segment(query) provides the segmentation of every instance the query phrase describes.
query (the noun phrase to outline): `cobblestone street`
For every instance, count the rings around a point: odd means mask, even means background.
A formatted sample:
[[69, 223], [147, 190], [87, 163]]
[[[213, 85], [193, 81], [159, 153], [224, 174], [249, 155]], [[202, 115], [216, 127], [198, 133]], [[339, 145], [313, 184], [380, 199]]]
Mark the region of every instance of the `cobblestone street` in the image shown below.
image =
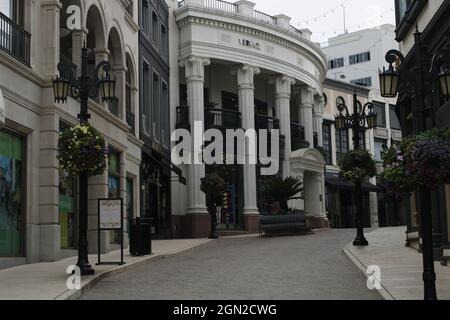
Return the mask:
[[306, 299], [318, 300], [327, 299], [362, 300], [381, 299], [377, 292], [369, 291], [366, 286], [366, 278], [341, 250], [354, 238], [354, 230], [331, 230], [318, 232], [314, 235], [304, 236], [269, 238], [260, 239], [255, 237], [227, 238], [208, 243], [175, 257], [150, 263], [132, 270], [104, 280], [84, 295], [81, 299], [126, 299], [130, 300], [149, 299], [159, 299], [166, 300], [181, 299], [234, 300], [238, 299], [249, 300], [264, 300], [285, 299], [289, 300]]

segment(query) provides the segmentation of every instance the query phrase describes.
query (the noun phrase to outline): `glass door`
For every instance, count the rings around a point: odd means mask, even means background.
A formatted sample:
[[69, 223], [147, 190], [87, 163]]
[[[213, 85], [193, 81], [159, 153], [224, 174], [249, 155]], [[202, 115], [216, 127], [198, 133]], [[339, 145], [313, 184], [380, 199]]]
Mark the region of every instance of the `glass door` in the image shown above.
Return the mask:
[[23, 163], [23, 144], [22, 139], [14, 135], [9, 134], [0, 130], [0, 257], [19, 256], [23, 255], [23, 243], [24, 239], [23, 234]]

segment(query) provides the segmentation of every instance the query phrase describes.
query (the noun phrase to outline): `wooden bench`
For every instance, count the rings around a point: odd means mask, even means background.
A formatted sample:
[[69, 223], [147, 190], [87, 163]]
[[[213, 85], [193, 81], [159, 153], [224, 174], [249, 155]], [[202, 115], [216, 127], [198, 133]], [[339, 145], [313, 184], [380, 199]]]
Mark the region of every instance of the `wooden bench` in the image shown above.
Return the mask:
[[260, 216], [259, 223], [259, 236], [262, 238], [263, 234], [268, 235], [288, 235], [299, 234], [304, 235], [308, 233], [305, 213], [297, 213], [299, 214], [285, 215], [264, 215]]

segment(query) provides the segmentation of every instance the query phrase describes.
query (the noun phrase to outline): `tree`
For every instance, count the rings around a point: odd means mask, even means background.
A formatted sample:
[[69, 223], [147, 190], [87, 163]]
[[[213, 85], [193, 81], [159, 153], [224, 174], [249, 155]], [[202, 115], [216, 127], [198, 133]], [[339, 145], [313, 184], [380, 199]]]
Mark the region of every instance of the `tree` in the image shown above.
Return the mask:
[[264, 191], [269, 197], [271, 201], [277, 201], [279, 204], [281, 209], [286, 212], [289, 211], [288, 202], [289, 200], [298, 199], [302, 199], [302, 197], [296, 196], [304, 191], [303, 182], [299, 178], [293, 177], [288, 177], [284, 179], [278, 176], [276, 176], [269, 179], [264, 187]]

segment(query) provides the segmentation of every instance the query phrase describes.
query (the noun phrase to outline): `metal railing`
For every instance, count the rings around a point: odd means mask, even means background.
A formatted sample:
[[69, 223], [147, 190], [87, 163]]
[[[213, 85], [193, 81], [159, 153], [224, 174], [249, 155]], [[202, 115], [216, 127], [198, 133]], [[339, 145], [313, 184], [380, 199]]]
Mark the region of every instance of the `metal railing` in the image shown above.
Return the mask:
[[210, 7], [216, 9], [229, 12], [238, 13], [238, 5], [226, 1], [218, 0], [204, 0], [204, 4], [206, 7]]
[[183, 129], [190, 130], [189, 113], [189, 106], [178, 106], [176, 110], [176, 129]]
[[69, 80], [72, 78], [76, 78], [77, 72], [77, 66], [68, 58], [62, 54], [60, 54], [60, 62], [63, 66], [63, 68], [61, 68], [60, 75], [61, 76], [66, 79]]
[[241, 128], [241, 113], [236, 111], [221, 109], [209, 108], [205, 110], [205, 129], [215, 128], [218, 129], [236, 129]]
[[133, 16], [134, 7], [134, 3], [133, 0], [128, 0], [128, 4], [125, 8], [126, 12], [131, 16]]
[[129, 111], [127, 111], [126, 114], [126, 121], [127, 123], [131, 128], [130, 132], [134, 135], [136, 135], [135, 128], [135, 114]]
[[262, 20], [262, 21], [270, 24], [277, 25], [277, 19], [274, 17], [259, 11], [255, 10], [253, 12], [253, 18], [257, 19], [258, 20]]
[[25, 65], [30, 66], [30, 50], [31, 34], [24, 30], [24, 29], [9, 18], [7, 16], [0, 12], [0, 50], [5, 52]]
[[263, 129], [270, 130], [279, 130], [280, 128], [280, 123], [279, 119], [273, 117], [262, 115], [257, 114], [256, 116], [255, 114], [255, 126], [256, 130], [265, 130]]

